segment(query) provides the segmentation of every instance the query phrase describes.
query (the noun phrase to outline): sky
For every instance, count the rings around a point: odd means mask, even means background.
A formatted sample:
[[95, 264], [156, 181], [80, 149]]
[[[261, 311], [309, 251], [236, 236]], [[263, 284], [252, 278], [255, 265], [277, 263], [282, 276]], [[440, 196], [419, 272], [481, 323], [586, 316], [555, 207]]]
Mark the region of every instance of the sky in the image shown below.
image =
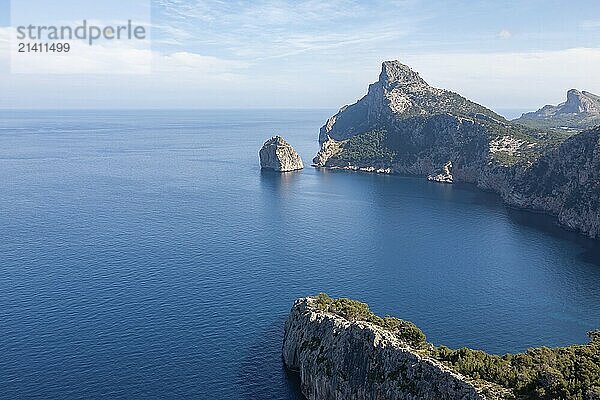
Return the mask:
[[[532, 110], [563, 101], [569, 88], [576, 88], [600, 94], [600, 3], [596, 0], [566, 1], [436, 1], [410, 0], [364, 1], [340, 0], [320, 1], [158, 0], [146, 1], [151, 17], [151, 37], [148, 48], [118, 48], [121, 67], [132, 73], [67, 73], [81, 63], [97, 58], [102, 46], [81, 48], [82, 53], [67, 59], [70, 64], [63, 73], [36, 72], [42, 61], [32, 62], [29, 74], [11, 73], [11, 5], [9, 0], [0, 0], [0, 108], [307, 108], [337, 108], [354, 102], [365, 94], [368, 85], [377, 79], [382, 61], [396, 59], [410, 66], [432, 85], [452, 90], [491, 108]], [[37, 0], [13, 0], [13, 20], [17, 8], [35, 14]], [[53, 1], [55, 13], [67, 12], [69, 0]], [[98, 18], [101, 10], [89, 9], [90, 19]], [[138, 68], [149, 60], [152, 64], [149, 71]]]

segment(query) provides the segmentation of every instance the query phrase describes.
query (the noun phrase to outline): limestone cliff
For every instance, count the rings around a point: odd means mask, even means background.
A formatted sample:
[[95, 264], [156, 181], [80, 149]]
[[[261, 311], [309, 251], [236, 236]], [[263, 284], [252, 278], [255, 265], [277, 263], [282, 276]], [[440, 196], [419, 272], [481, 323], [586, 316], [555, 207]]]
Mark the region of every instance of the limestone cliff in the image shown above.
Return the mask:
[[477, 385], [411, 346], [392, 332], [365, 321], [352, 322], [338, 315], [321, 310], [315, 304], [315, 298], [304, 298], [295, 302], [285, 326], [283, 358], [287, 367], [300, 373], [302, 393], [310, 400], [401, 400], [456, 400], [508, 399], [512, 397], [508, 391], [489, 385]]
[[300, 299], [295, 302], [285, 324], [283, 348], [283, 361], [288, 368], [299, 373], [302, 393], [310, 400], [491, 400], [498, 399], [541, 400], [598, 400], [600, 393], [600, 331], [589, 331], [590, 343], [583, 345], [575, 345], [558, 348], [532, 348], [523, 353], [500, 356], [466, 348], [456, 350], [428, 343], [424, 334], [412, 323], [391, 317], [382, 318], [371, 312], [366, 304], [348, 299], [333, 299], [324, 294], [312, 297]]
[[303, 169], [303, 164], [301, 158], [291, 145], [284, 140], [281, 136], [275, 136], [265, 142], [259, 153], [261, 168], [266, 169], [271, 169], [278, 172], [285, 172]]
[[[564, 132], [534, 129], [507, 121], [495, 113], [452, 92], [431, 87], [415, 72], [397, 61], [384, 62], [379, 80], [370, 86], [367, 95], [354, 104], [343, 108], [322, 127], [319, 138], [323, 146], [313, 162], [319, 167], [423, 176], [442, 183], [467, 182], [498, 193], [511, 205], [550, 213], [557, 216], [560, 223], [568, 228], [580, 231], [592, 237], [600, 237], [600, 216], [596, 146], [587, 134], [575, 135], [567, 140]], [[588, 111], [596, 109], [589, 102], [572, 100], [564, 110], [583, 108]], [[546, 165], [555, 166], [550, 172], [543, 172]]]
[[331, 140], [337, 141], [336, 152], [320, 151], [318, 164], [328, 167], [355, 169], [374, 167], [378, 169], [388, 169], [393, 173], [427, 176], [438, 173], [448, 161], [452, 161], [454, 179], [476, 183], [480, 171], [490, 163], [509, 165], [533, 160], [543, 151], [545, 144], [543, 138], [527, 128], [510, 123], [492, 111], [455, 93], [429, 86], [419, 75], [408, 67], [396, 61], [383, 62], [379, 80], [370, 86], [367, 94], [355, 104], [343, 108], [322, 127], [319, 137], [324, 146], [332, 147]]
[[339, 153], [340, 149], [339, 143], [330, 137], [328, 135], [322, 143], [319, 151], [313, 160], [313, 166], [318, 167], [325, 167], [328, 160]]
[[508, 203], [518, 207], [538, 210], [556, 215], [562, 225], [571, 229], [580, 231], [591, 237], [600, 238], [600, 127], [571, 137], [564, 142], [557, 148], [553, 149], [534, 162], [529, 168], [518, 170], [511, 182], [510, 190], [501, 192]]
[[396, 119], [449, 113], [466, 116], [475, 116], [505, 122], [504, 118], [484, 107], [468, 100], [456, 93], [430, 86], [414, 71], [407, 66], [396, 61], [387, 61], [382, 64], [382, 69], [378, 81], [369, 86], [367, 94], [355, 104], [344, 106], [337, 114], [330, 118], [321, 129], [319, 138], [320, 142], [324, 142], [328, 136], [336, 140], [342, 140], [372, 129], [381, 128]]
[[555, 128], [570, 129], [574, 130], [591, 128], [600, 125], [600, 97], [587, 91], [581, 91], [574, 89], [567, 91], [567, 98], [565, 102], [557, 105], [547, 105], [535, 112], [527, 113], [518, 118], [514, 122], [537, 128]]

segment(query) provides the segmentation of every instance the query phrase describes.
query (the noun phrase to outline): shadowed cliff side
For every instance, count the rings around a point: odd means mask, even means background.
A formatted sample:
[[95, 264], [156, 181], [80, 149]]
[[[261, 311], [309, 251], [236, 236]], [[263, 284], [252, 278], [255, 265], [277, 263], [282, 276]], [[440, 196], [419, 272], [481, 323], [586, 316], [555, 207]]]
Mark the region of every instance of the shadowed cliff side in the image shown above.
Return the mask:
[[[507, 203], [517, 207], [542, 211], [557, 216], [561, 225], [581, 232], [593, 238], [600, 238], [600, 191], [598, 187], [598, 129], [568, 137], [564, 132], [535, 129], [509, 122], [493, 112], [452, 92], [431, 87], [408, 67], [396, 61], [384, 62], [379, 80], [370, 86], [367, 95], [354, 104], [343, 108], [322, 127], [319, 138], [323, 145], [312, 163], [317, 167], [432, 177], [433, 181], [474, 183], [479, 187], [500, 194]], [[451, 164], [451, 178], [445, 168]]]
[[426, 342], [425, 335], [412, 323], [391, 317], [381, 318], [372, 313], [366, 304], [347, 299], [332, 299], [322, 294], [318, 296], [300, 299], [295, 302], [285, 325], [283, 349], [283, 360], [287, 367], [299, 372], [302, 392], [311, 400], [416, 400], [472, 399], [575, 400], [597, 400], [600, 395], [600, 331], [590, 332], [591, 342], [586, 345], [576, 345], [564, 348], [551, 348], [530, 349], [526, 353], [497, 356], [470, 349], [453, 350], [442, 346], [438, 347]]

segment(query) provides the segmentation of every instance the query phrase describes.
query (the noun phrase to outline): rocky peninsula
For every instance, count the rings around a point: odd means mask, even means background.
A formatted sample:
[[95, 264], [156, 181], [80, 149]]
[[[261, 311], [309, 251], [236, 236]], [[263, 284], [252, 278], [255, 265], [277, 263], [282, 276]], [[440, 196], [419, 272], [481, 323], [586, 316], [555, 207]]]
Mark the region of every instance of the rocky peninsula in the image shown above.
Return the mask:
[[[397, 61], [388, 61], [383, 63], [378, 81], [370, 85], [367, 94], [355, 104], [344, 107], [327, 121], [320, 131], [321, 149], [312, 162], [316, 167], [421, 176], [434, 181], [447, 183], [458, 182], [472, 183], [483, 189], [496, 192], [511, 206], [545, 212], [557, 217], [560, 224], [594, 238], [600, 238], [600, 127], [574, 134], [563, 130], [534, 128], [521, 123], [512, 122], [484, 107], [450, 91], [429, 86], [415, 71]], [[560, 110], [592, 115], [596, 110], [594, 94], [569, 92], [570, 100]]]
[[548, 129], [579, 130], [588, 129], [600, 125], [600, 96], [594, 94], [586, 91], [580, 91], [576, 89], [572, 89], [567, 92], [566, 102], [556, 105], [547, 105], [534, 112], [524, 114], [519, 118], [512, 121], [518, 123], [535, 128]]
[[263, 169], [270, 169], [279, 172], [285, 172], [299, 170], [304, 168], [301, 158], [294, 148], [280, 136], [275, 136], [265, 142], [260, 150], [259, 154], [261, 167]]
[[285, 324], [283, 348], [283, 361], [288, 368], [299, 373], [302, 393], [310, 400], [491, 400], [498, 399], [547, 400], [600, 400], [600, 331], [590, 332], [591, 343], [561, 348], [530, 349], [526, 353], [497, 356], [470, 349], [453, 350], [443, 346], [437, 347], [427, 342], [424, 334], [413, 323], [390, 317], [381, 318], [372, 313], [366, 304], [347, 299], [334, 299], [322, 295], [300, 299], [295, 302]]

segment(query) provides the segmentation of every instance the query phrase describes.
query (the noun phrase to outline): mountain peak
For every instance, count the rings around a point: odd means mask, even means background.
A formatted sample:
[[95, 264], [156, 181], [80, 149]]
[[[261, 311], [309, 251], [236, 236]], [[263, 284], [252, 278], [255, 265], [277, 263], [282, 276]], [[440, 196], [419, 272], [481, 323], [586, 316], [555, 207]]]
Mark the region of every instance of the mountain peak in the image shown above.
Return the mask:
[[587, 97], [594, 98], [592, 99], [600, 100], [600, 96], [594, 94], [590, 92], [588, 92], [584, 90], [583, 92], [582, 90], [582, 94], [586, 96]]
[[582, 129], [594, 127], [600, 124], [600, 97], [587, 91], [580, 91], [576, 89], [571, 89], [567, 91], [566, 101], [557, 105], [547, 105], [537, 111], [524, 114], [515, 121], [528, 126], [536, 128], [557, 128]]
[[370, 85], [366, 95], [355, 103], [344, 107], [335, 115], [331, 117], [321, 129], [319, 139], [322, 144], [330, 137], [335, 140], [344, 140], [358, 134], [379, 128], [387, 124], [416, 117], [424, 118], [428, 116], [447, 114], [490, 122], [503, 124], [506, 120], [494, 112], [455, 93], [450, 91], [433, 87], [427, 84], [416, 71], [398, 61], [384, 61], [378, 81]]
[[567, 93], [567, 101], [561, 105], [559, 105], [561, 113], [600, 113], [600, 98], [594, 94], [584, 91], [582, 92], [576, 89], [570, 89]]
[[388, 87], [392, 85], [422, 84], [427, 85], [427, 84], [419, 75], [419, 74], [406, 65], [396, 60], [386, 61], [382, 63], [382, 70], [379, 77], [379, 82]]

